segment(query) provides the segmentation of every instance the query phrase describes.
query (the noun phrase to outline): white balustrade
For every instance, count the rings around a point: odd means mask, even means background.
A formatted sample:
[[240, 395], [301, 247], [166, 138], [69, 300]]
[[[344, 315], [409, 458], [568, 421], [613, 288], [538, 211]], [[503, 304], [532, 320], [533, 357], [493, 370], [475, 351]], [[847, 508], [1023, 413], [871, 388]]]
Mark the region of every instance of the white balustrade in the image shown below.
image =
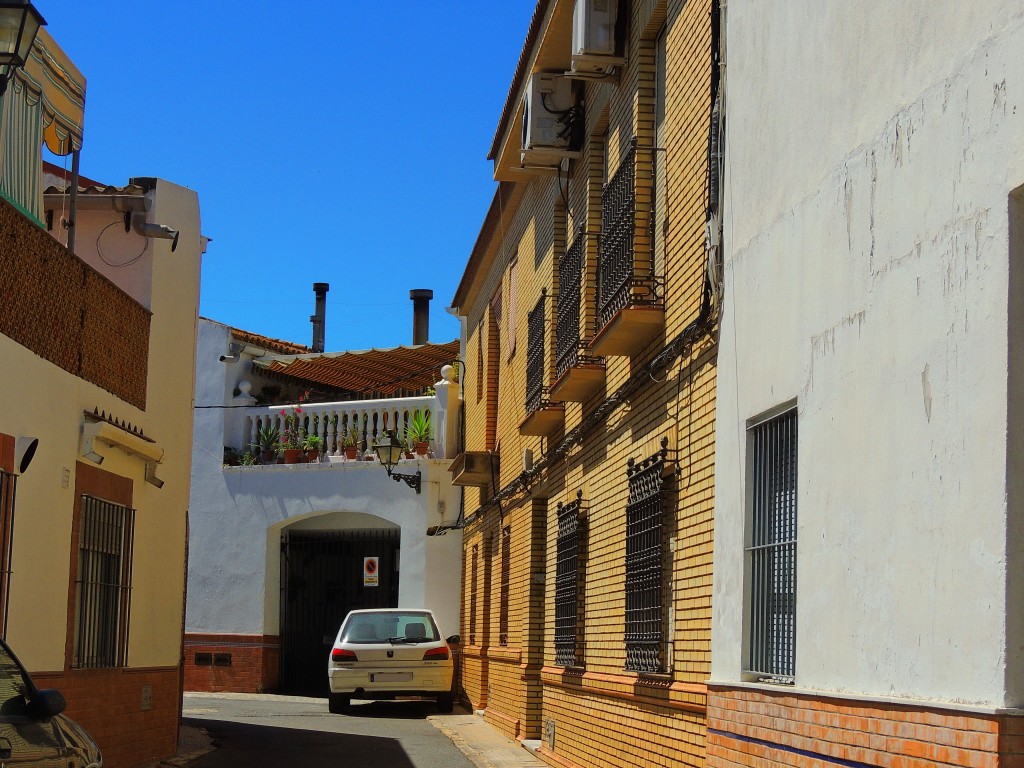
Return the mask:
[[269, 426], [277, 429], [282, 438], [289, 427], [289, 418], [294, 417], [295, 424], [308, 435], [317, 435], [323, 440], [323, 451], [328, 456], [344, 456], [345, 438], [351, 431], [356, 435], [361, 449], [372, 449], [374, 444], [383, 440], [385, 430], [395, 430], [399, 439], [404, 441], [406, 427], [415, 413], [423, 411], [429, 414], [432, 432], [430, 456], [444, 459], [454, 448], [449, 439], [447, 409], [442, 408], [437, 396], [427, 396], [311, 404], [307, 403], [244, 408], [241, 421], [242, 433], [239, 437], [239, 449], [259, 452], [259, 429]]

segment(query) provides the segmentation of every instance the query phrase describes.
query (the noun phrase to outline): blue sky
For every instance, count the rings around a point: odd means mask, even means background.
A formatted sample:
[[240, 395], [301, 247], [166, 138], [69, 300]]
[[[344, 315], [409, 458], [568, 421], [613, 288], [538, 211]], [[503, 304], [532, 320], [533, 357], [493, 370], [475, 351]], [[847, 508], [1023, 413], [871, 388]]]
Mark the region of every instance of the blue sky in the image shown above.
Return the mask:
[[131, 176], [156, 176], [198, 191], [204, 234], [212, 238], [204, 262], [200, 314], [257, 333], [309, 344], [315, 281], [329, 282], [326, 340], [328, 351], [411, 344], [411, 288], [432, 288], [430, 341], [457, 339], [458, 322], [443, 310], [449, 305], [495, 188], [488, 152], [536, 0], [477, 0], [473, 2], [355, 2], [351, 0], [310, 0], [306, 3], [226, 0], [143, 0], [133, 3], [34, 0], [51, 33], [88, 79], [82, 174], [108, 184], [125, 184]]

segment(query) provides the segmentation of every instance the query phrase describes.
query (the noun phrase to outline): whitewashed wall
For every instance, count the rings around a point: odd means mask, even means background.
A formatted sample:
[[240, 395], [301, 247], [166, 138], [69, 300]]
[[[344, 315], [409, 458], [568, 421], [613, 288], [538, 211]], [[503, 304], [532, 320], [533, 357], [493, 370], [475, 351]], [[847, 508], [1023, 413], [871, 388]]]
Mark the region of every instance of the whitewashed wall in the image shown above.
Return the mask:
[[190, 511], [189, 564], [186, 633], [278, 634], [279, 611], [279, 546], [281, 530], [293, 525], [303, 529], [336, 530], [357, 527], [399, 527], [401, 540], [400, 606], [432, 608], [449, 635], [458, 631], [461, 567], [461, 535], [457, 530], [441, 537], [426, 537], [426, 527], [456, 520], [460, 493], [450, 484], [449, 461], [424, 460], [422, 494], [390, 479], [379, 463], [361, 462], [344, 465], [291, 465], [223, 469], [224, 421], [231, 411], [220, 407], [230, 400], [234, 387], [248, 363], [220, 363], [219, 356], [228, 353], [229, 328], [203, 319], [199, 328], [192, 485]]
[[1008, 195], [1024, 181], [1024, 5], [1014, 0], [916, 0], [899, 3], [828, 0], [729, 0], [726, 19], [727, 168], [725, 198], [725, 295], [719, 364], [715, 571], [712, 678], [736, 682], [742, 668], [745, 427], [749, 419], [794, 398], [799, 413], [797, 688], [999, 706], [1023, 705], [1020, 538], [1007, 539], [1007, 514], [1020, 518], [1020, 499], [1008, 505], [1007, 476], [1021, 461], [1008, 462], [1007, 436], [1022, 429], [1019, 407], [1007, 419], [1008, 336], [1021, 328], [1008, 329]]

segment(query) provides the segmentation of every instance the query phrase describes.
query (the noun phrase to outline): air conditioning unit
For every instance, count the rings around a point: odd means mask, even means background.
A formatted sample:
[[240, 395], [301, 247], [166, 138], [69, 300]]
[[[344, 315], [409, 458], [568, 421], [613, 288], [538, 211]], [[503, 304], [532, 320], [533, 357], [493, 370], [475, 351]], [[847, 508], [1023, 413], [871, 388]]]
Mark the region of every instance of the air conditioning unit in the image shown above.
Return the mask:
[[488, 451], [474, 451], [459, 453], [447, 470], [452, 474], [452, 484], [458, 486], [466, 486], [487, 487], [496, 486], [500, 476], [499, 465], [499, 455]]
[[576, 73], [595, 75], [605, 75], [612, 67], [624, 64], [624, 58], [617, 55], [616, 25], [619, 0], [576, 0], [573, 13], [572, 41], [571, 52], [572, 71]]
[[524, 165], [557, 165], [564, 157], [580, 157], [579, 149], [576, 145], [577, 133], [575, 122], [582, 117], [577, 106], [576, 89], [572, 81], [561, 74], [538, 72], [530, 76], [523, 99], [522, 150], [522, 161]]

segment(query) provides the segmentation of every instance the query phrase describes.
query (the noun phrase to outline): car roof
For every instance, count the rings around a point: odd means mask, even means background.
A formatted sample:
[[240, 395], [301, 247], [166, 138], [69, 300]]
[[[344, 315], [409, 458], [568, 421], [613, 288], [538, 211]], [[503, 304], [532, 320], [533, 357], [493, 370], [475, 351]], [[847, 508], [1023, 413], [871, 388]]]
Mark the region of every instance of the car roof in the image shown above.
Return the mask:
[[378, 614], [399, 613], [408, 614], [413, 613], [434, 615], [430, 609], [416, 608], [384, 608], [380, 609], [355, 609], [350, 611], [348, 615], [357, 614]]

